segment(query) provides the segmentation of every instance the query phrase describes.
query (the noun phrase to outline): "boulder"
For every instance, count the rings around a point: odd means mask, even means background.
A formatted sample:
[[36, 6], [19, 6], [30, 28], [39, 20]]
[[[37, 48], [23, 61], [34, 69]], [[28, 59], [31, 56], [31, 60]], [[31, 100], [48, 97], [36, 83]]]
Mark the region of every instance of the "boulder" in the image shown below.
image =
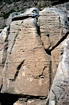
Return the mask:
[[21, 99], [20, 99], [13, 104], [14, 105], [46, 105], [46, 100], [34, 99], [29, 99], [27, 100], [29, 101], [25, 102]]
[[[46, 97], [49, 91], [49, 77], [50, 61], [50, 57], [45, 51], [41, 41], [40, 37], [37, 32], [37, 16], [35, 17], [30, 17], [20, 20], [16, 20], [16, 22], [14, 18], [14, 20], [10, 25], [10, 32], [8, 36], [8, 44], [7, 57], [5, 65], [3, 71], [3, 86], [1, 92], [13, 94], [27, 95], [40, 96]], [[19, 19], [17, 16], [16, 18]]]
[[[36, 8], [30, 8], [30, 9], [23, 13], [14, 13], [9, 16], [11, 17], [10, 20], [8, 22], [8, 27], [7, 27], [1, 32], [0, 37], [1, 41], [0, 46], [1, 44], [0, 51], [1, 55], [0, 56], [0, 62], [1, 66], [0, 73], [1, 81], [0, 85], [1, 89], [1, 94], [6, 94], [6, 93], [14, 96], [15, 94], [15, 101], [14, 105], [45, 105], [46, 97], [48, 96], [49, 104], [50, 105], [54, 105], [58, 100], [59, 105], [61, 105], [60, 102], [63, 103], [58, 99], [60, 95], [63, 98], [61, 95], [66, 94], [64, 98], [66, 101], [67, 93], [62, 92], [67, 88], [64, 85], [64, 83], [68, 83], [68, 81], [67, 72], [65, 72], [66, 68], [68, 65], [66, 59], [68, 59], [66, 56], [69, 56], [69, 55], [67, 55], [68, 51], [65, 43], [67, 43], [69, 42], [63, 39], [69, 38], [68, 37], [69, 32], [67, 32], [69, 29], [69, 23], [67, 19], [67, 12], [59, 9], [57, 8], [46, 8], [39, 13], [39, 10]], [[19, 98], [17, 102], [16, 97], [21, 97], [25, 99], [22, 101], [19, 100]], [[63, 71], [66, 77], [64, 79], [64, 76], [62, 72], [62, 68], [63, 66]], [[52, 87], [49, 96], [48, 95], [51, 85], [52, 85]], [[58, 69], [57, 74], [56, 72], [58, 66]], [[61, 88], [60, 90], [60, 85], [62, 85]], [[55, 93], [57, 95], [54, 95], [54, 91]], [[55, 78], [53, 81], [54, 76]], [[59, 68], [58, 65], [58, 63], [59, 64]], [[52, 83], [52, 81], [53, 82], [53, 86]], [[54, 98], [57, 97], [57, 99]], [[55, 81], [56, 81], [56, 83], [54, 82]], [[55, 85], [57, 84], [58, 86]], [[53, 93], [52, 91], [53, 88]], [[65, 66], [64, 64], [65, 62]]]
[[5, 63], [6, 57], [7, 55], [5, 54], [7, 54], [6, 49], [6, 47], [7, 43], [6, 38], [8, 34], [8, 27], [5, 27], [0, 34], [0, 88], [1, 88], [3, 83], [1, 82], [3, 82], [2, 79], [3, 79], [2, 76], [2, 71]]
[[68, 96], [69, 88], [69, 38], [65, 40], [62, 44], [62, 46], [64, 50], [63, 51], [62, 59], [60, 63], [59, 64], [55, 77], [50, 91], [46, 105], [56, 105], [54, 104], [59, 105], [69, 105], [69, 94]]
[[67, 16], [67, 11], [63, 10], [65, 9], [61, 9], [53, 7], [51, 8], [46, 8], [42, 10], [39, 14], [38, 25], [39, 23], [40, 30], [40, 34], [42, 42], [47, 53], [51, 55], [52, 67], [52, 72], [53, 74], [51, 75], [55, 75], [58, 65], [60, 61], [60, 46], [62, 41], [67, 37], [66, 34], [69, 29], [69, 24]]

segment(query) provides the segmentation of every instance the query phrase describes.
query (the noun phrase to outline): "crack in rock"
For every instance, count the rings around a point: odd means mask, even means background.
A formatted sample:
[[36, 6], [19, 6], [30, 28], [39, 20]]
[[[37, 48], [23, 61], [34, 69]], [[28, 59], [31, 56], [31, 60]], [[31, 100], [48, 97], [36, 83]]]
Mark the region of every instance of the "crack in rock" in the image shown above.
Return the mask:
[[[58, 45], [59, 47], [59, 44], [65, 40], [69, 33], [68, 31], [56, 44], [57, 45], [53, 46], [50, 50], [49, 48], [47, 49], [44, 48], [45, 52], [50, 55], [51, 55], [51, 51], [54, 50]], [[44, 45], [43, 44], [43, 46], [44, 46]]]
[[64, 41], [64, 38], [65, 40], [69, 33], [68, 31], [57, 43], [53, 48], [52, 46], [52, 49], [50, 51], [54, 50], [60, 43]]
[[13, 79], [10, 79], [8, 80], [15, 81], [19, 73], [20, 68], [21, 68], [25, 61], [24, 59], [19, 65], [18, 64], [17, 70], [15, 74]]
[[33, 78], [35, 79], [44, 78], [45, 77], [43, 73], [44, 73], [44, 71], [47, 66], [44, 66], [44, 67], [41, 74], [37, 76], [36, 77], [32, 75]]
[[15, 44], [15, 42], [19, 32], [17, 32], [16, 36], [14, 38], [13, 43], [10, 50], [10, 55]]

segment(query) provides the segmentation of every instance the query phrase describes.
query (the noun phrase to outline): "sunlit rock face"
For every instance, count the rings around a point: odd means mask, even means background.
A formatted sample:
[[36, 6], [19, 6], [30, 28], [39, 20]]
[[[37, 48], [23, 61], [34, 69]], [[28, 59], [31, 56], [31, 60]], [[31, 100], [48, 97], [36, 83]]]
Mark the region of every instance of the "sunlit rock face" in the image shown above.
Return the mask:
[[49, 97], [49, 104], [47, 103], [46, 105], [52, 105], [52, 103], [52, 102], [56, 104], [53, 104], [53, 105], [57, 104], [55, 105], [67, 105], [65, 104], [69, 105], [69, 94], [68, 96], [69, 88], [69, 38], [67, 38], [62, 44], [64, 50], [63, 53], [61, 62], [59, 64], [55, 77], [50, 91], [49, 95], [48, 99]]
[[2, 75], [2, 71], [6, 60], [7, 54], [7, 49], [6, 51], [7, 46], [7, 42], [6, 39], [8, 35], [8, 27], [5, 27], [0, 34], [0, 88], [1, 88], [3, 83], [2, 78], [3, 80]]
[[[43, 46], [39, 35], [38, 36], [37, 27], [37, 19], [38, 13], [37, 9], [33, 8], [24, 13], [25, 14], [20, 15], [20, 17], [19, 19], [19, 15], [16, 17], [14, 17], [14, 21], [11, 22], [10, 27], [10, 32], [8, 36], [8, 43], [7, 56], [5, 65], [3, 71], [3, 84], [2, 91], [0, 92], [5, 92], [15, 94], [29, 95], [38, 96], [47, 96], [47, 95], [49, 91], [49, 71], [50, 61], [50, 57], [45, 51]], [[18, 20], [23, 16], [24, 19]], [[29, 17], [26, 17], [27, 16]]]
[[[69, 55], [67, 55], [68, 50], [66, 49], [69, 47], [64, 47], [67, 45], [68, 41], [64, 41], [67, 37], [69, 33], [68, 32], [69, 28], [68, 15], [66, 11], [57, 8], [51, 7], [53, 8], [46, 8], [41, 11], [40, 12], [37, 8], [33, 7], [34, 8], [27, 9], [27, 11], [23, 13], [19, 12], [15, 12], [11, 14], [10, 15], [6, 22], [7, 27], [3, 29], [1, 33], [0, 34], [1, 43], [0, 44], [0, 61], [1, 67], [0, 72], [0, 79], [1, 77], [0, 84], [1, 94], [6, 93], [14, 95], [23, 98], [19, 100], [16, 100], [16, 102], [11, 102], [15, 105], [40, 105], [46, 105], [46, 99], [49, 93], [53, 80], [56, 81], [57, 85], [60, 85], [62, 82], [62, 85], [67, 82], [69, 80], [67, 76], [68, 76], [68, 59], [67, 59]], [[52, 86], [54, 91], [55, 92], [56, 92], [58, 98], [61, 93], [60, 94], [60, 89], [55, 88], [55, 85]], [[60, 66], [63, 67], [65, 76], [65, 79], [62, 71], [62, 67], [60, 70]], [[54, 94], [52, 93], [53, 94], [49, 97], [53, 97], [49, 99], [52, 100], [54, 99]], [[51, 103], [52, 104], [56, 103], [56, 101], [50, 101], [49, 104]], [[58, 69], [58, 73], [56, 74], [56, 73], [57, 67]], [[54, 79], [55, 75], [55, 73], [56, 75], [56, 79]], [[59, 64], [59, 63], [60, 61], [63, 62]], [[64, 71], [67, 69], [67, 72]], [[58, 68], [58, 63], [59, 65], [59, 67]], [[67, 44], [62, 44], [65, 43]], [[65, 62], [65, 66], [64, 64]], [[59, 79], [58, 77], [59, 75]]]
[[57, 8], [53, 7], [55, 8], [46, 8], [41, 11], [40, 10], [38, 23], [40, 27], [41, 39], [45, 49], [46, 49], [47, 53], [50, 54], [51, 54], [52, 67], [53, 77], [56, 72], [58, 65], [58, 64], [60, 60], [60, 48], [61, 42], [65, 39], [67, 35], [66, 34], [69, 29], [69, 25], [68, 18], [67, 14], [68, 14], [66, 10]]

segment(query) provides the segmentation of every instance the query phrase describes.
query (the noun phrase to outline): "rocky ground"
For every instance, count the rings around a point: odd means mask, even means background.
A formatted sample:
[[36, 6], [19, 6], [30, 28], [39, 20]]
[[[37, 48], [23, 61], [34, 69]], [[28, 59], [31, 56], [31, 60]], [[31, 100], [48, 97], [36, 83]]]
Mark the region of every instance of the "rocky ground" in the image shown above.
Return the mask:
[[[68, 99], [68, 74], [68, 64], [69, 60], [68, 59], [69, 55], [68, 54], [69, 50], [68, 46], [69, 36], [69, 9], [68, 7], [69, 3], [65, 3], [60, 5], [52, 6], [50, 2], [47, 2], [50, 4], [46, 4], [48, 3], [44, 1], [35, 2], [29, 1], [26, 2], [20, 1], [12, 3], [9, 4], [4, 2], [1, 2], [0, 8], [1, 8], [0, 14], [1, 18], [0, 27], [0, 94], [1, 98], [0, 99], [1, 105], [56, 105], [69, 105]], [[57, 69], [59, 71], [56, 73]], [[64, 86], [65, 84], [66, 82], [66, 86]], [[50, 5], [49, 6], [49, 7], [46, 6]]]

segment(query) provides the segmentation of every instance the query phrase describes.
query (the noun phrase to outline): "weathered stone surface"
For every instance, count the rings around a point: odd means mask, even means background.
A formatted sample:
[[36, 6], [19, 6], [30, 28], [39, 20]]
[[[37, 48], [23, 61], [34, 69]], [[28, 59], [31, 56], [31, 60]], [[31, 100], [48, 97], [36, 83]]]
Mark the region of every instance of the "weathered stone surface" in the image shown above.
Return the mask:
[[55, 105], [69, 105], [69, 94], [68, 96], [69, 90], [69, 38], [67, 39], [63, 42], [63, 44], [64, 50], [62, 59], [60, 63], [59, 64], [55, 77], [52, 85], [51, 90], [49, 94], [49, 98], [48, 96], [49, 100], [49, 104], [47, 103], [46, 105], [52, 105], [52, 103], [52, 102], [56, 104], [53, 104], [53, 105], [57, 104]]
[[56, 71], [58, 67], [58, 65], [61, 59], [60, 56], [60, 45], [58, 46], [51, 52], [51, 56], [52, 66], [52, 76], [53, 80], [56, 73]]
[[67, 19], [67, 12], [63, 10], [61, 10], [57, 8], [46, 8], [40, 12], [39, 15], [39, 20], [38, 22], [40, 27], [41, 39], [45, 49], [46, 49], [47, 53], [50, 54], [51, 54], [52, 68], [52, 70], [53, 74], [51, 75], [55, 75], [56, 69], [57, 71], [58, 64], [60, 60], [60, 45], [62, 41], [63, 41], [66, 36], [66, 33], [69, 28], [69, 23]]
[[0, 28], [4, 28], [4, 24], [5, 25], [3, 17], [0, 17]]
[[[41, 38], [45, 48], [51, 50], [57, 43], [65, 34], [66, 33], [64, 29], [65, 28], [69, 29], [67, 28], [69, 28], [68, 25], [68, 21], [67, 19], [66, 21], [67, 17], [65, 13], [61, 13], [65, 11], [60, 11], [60, 9], [54, 8], [46, 8], [42, 11], [41, 11], [39, 15], [40, 15], [39, 19], [39, 23], [41, 32]], [[67, 24], [64, 23], [67, 22]]]
[[3, 50], [4, 46], [3, 39], [0, 33], [0, 88], [2, 85], [2, 69], [3, 67], [2, 62]]
[[22, 101], [18, 101], [20, 100], [16, 101], [13, 105], [27, 105], [26, 102]]
[[23, 20], [13, 21], [10, 26], [10, 33], [8, 37], [8, 43], [7, 58], [4, 69], [3, 70], [3, 85], [2, 92], [5, 92], [15, 94], [29, 95], [38, 96], [47, 96], [47, 95], [49, 91], [49, 73], [50, 61], [50, 57], [45, 51], [39, 36], [37, 33], [36, 22], [36, 18], [32, 18], [30, 17], [28, 18]]
[[8, 27], [12, 21], [12, 19], [13, 17], [21, 14], [21, 12], [14, 12], [12, 13], [11, 13], [7, 19], [6, 18], [5, 22]]
[[6, 18], [6, 24], [8, 27], [13, 20], [17, 20], [20, 19], [18, 20], [22, 19], [21, 20], [25, 18], [32, 17], [38, 17], [39, 13], [39, 10], [37, 8], [33, 7], [29, 9], [28, 9], [23, 13], [19, 12], [15, 12], [11, 13], [9, 17], [8, 18], [7, 20]]
[[[51, 7], [53, 2], [52, 0], [52, 2], [49, 0], [50, 1], [46, 0], [47, 1], [43, 0], [33, 0], [35, 1], [31, 0], [29, 1], [25, 0], [27, 1], [23, 0], [19, 0], [15, 1], [17, 0], [10, 2], [9, 3], [9, 4], [5, 2], [4, 1], [4, 0], [3, 1], [1, 0], [0, 3], [0, 17], [4, 18], [3, 19], [3, 21], [2, 19], [3, 23], [0, 22], [1, 23], [0, 28], [3, 28], [5, 26], [6, 22], [6, 19], [9, 17], [10, 13], [14, 12], [18, 12], [19, 11], [24, 12], [27, 8], [36, 7], [40, 9], [41, 10], [46, 7]], [[69, 5], [68, 1], [67, 3], [56, 6], [57, 7], [61, 6], [64, 7], [65, 7], [65, 9], [69, 10], [68, 7], [68, 3]], [[2, 25], [3, 27], [1, 27]], [[5, 1], [6, 1], [7, 0], [5, 0]], [[8, 1], [9, 1], [10, 0], [8, 0]], [[60, 2], [61, 2], [61, 1], [60, 0]]]
[[8, 32], [7, 34], [8, 30], [7, 32], [8, 27], [5, 27], [0, 34], [0, 89], [2, 85], [2, 73], [3, 67], [5, 62], [4, 62], [6, 58], [6, 53], [5, 46], [6, 48], [6, 43], [5, 39], [6, 39]]
[[41, 100], [37, 99], [37, 100], [32, 99], [34, 100], [29, 100], [27, 101], [27, 105], [46, 105], [46, 100]]
[[22, 100], [18, 99], [20, 100], [16, 101], [13, 105], [46, 105], [46, 100], [34, 99], [28, 99], [28, 101], [26, 102]]
[[[62, 73], [62, 68], [59, 71], [60, 66], [62, 67], [62, 65], [60, 62], [59, 67], [58, 66], [59, 61], [63, 62], [64, 55], [63, 54], [65, 48], [63, 43], [62, 43], [68, 34], [67, 31], [69, 28], [69, 24], [67, 18], [67, 13], [59, 9], [55, 8], [47, 8], [40, 12], [40, 14], [39, 14], [39, 10], [36, 8], [32, 8], [21, 14], [16, 12], [10, 15], [9, 22], [6, 24], [11, 25], [5, 29], [4, 29], [0, 35], [1, 42], [0, 45], [0, 63], [4, 65], [1, 65], [0, 68], [1, 66], [0, 73], [1, 81], [0, 79], [1, 94], [6, 93], [15, 94], [15, 96], [21, 97], [25, 99], [22, 101], [18, 100], [16, 103], [16, 97], [14, 102], [14, 105], [45, 105], [45, 100], [48, 94], [54, 77], [56, 73], [57, 67], [58, 67], [58, 75], [56, 75], [56, 79], [53, 81], [57, 81], [56, 84], [52, 86], [55, 93], [56, 95], [57, 93], [57, 100], [59, 104], [60, 105], [62, 105], [61, 98], [60, 100], [58, 99], [60, 95], [63, 98], [62, 96], [64, 92], [62, 91], [64, 90], [60, 89], [59, 85], [62, 85], [61, 88], [66, 89], [65, 85], [64, 87], [64, 82], [66, 86], [67, 84], [65, 78], [64, 80], [64, 76]], [[50, 98], [49, 105], [52, 105], [56, 103], [54, 93], [53, 95], [52, 90], [50, 94], [51, 94], [49, 98]], [[62, 101], [66, 100], [66, 96], [68, 98], [66, 95]], [[65, 65], [65, 68], [67, 67], [66, 63]], [[65, 73], [65, 69], [64, 70], [64, 75]], [[39, 15], [39, 19], [38, 16], [38, 14]], [[57, 83], [58, 86], [56, 86]], [[68, 53], [67, 49], [66, 50]], [[63, 65], [64, 67], [64, 62]], [[59, 75], [59, 79], [58, 77]]]

